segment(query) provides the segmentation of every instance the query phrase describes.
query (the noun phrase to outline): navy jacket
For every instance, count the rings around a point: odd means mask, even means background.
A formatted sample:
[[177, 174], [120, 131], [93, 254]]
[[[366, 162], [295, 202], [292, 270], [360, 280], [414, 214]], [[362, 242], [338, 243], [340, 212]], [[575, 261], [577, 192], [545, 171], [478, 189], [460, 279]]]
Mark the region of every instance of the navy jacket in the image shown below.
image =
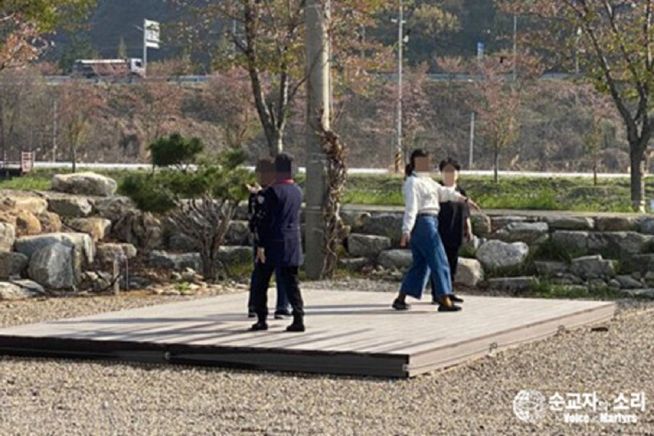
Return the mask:
[[258, 216], [256, 220], [256, 246], [265, 248], [266, 262], [277, 266], [300, 266], [303, 262], [301, 239], [300, 214], [303, 194], [300, 188], [293, 181], [284, 181], [271, 185], [261, 192], [257, 199], [258, 203]]
[[[470, 217], [470, 211], [467, 203], [453, 202], [440, 202], [439, 223], [439, 231], [443, 245], [453, 249], [457, 249], [463, 244], [466, 220]], [[467, 195], [465, 191], [457, 186], [456, 191], [465, 196]]]

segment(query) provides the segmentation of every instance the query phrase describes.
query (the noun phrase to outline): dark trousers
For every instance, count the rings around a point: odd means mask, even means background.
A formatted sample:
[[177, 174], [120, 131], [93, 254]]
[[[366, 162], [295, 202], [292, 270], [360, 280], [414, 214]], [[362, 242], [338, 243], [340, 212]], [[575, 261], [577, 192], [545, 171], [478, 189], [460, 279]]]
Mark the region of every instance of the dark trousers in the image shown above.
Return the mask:
[[[450, 269], [452, 283], [453, 285], [456, 274], [458, 266], [459, 253], [461, 246], [452, 246], [444, 245], [444, 248]], [[431, 279], [430, 283], [432, 290], [432, 297], [437, 298], [436, 286]]]
[[259, 318], [264, 318], [268, 315], [267, 298], [267, 292], [272, 275], [278, 267], [278, 279], [282, 287], [286, 292], [288, 300], [291, 305], [294, 316], [304, 316], [303, 302], [299, 286], [298, 272], [299, 268], [296, 266], [277, 267], [270, 263], [266, 263], [256, 262], [253, 276], [254, 280], [253, 293], [254, 310]]

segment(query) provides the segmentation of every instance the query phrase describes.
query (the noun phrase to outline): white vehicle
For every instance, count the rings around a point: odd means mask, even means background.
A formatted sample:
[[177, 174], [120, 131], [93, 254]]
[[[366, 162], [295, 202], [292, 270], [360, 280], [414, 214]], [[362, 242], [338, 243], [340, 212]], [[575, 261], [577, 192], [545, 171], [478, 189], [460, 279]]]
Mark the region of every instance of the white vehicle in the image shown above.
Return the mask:
[[142, 59], [134, 58], [126, 59], [102, 59], [76, 60], [73, 66], [71, 77], [80, 77], [90, 79], [102, 79], [100, 78], [117, 79], [139, 77], [144, 77], [145, 69], [144, 71]]

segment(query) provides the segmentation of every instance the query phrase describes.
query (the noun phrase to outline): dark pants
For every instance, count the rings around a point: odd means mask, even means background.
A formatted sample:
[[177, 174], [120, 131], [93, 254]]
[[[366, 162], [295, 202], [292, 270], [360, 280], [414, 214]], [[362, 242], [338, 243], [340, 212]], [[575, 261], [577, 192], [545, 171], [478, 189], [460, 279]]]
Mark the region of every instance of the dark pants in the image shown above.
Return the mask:
[[303, 302], [299, 286], [298, 273], [299, 269], [297, 266], [277, 267], [270, 263], [266, 263], [256, 262], [253, 277], [253, 294], [254, 308], [255, 312], [259, 318], [264, 318], [268, 315], [267, 298], [267, 292], [272, 275], [278, 267], [279, 271], [277, 277], [286, 293], [292, 308], [294, 316], [304, 316]]
[[[287, 293], [280, 278], [280, 269], [278, 266], [275, 270], [275, 276], [277, 293], [276, 310], [278, 312], [284, 312], [289, 310], [289, 302], [287, 297]], [[253, 312], [255, 311], [254, 300], [254, 288], [256, 284], [257, 277], [255, 275], [256, 266], [251, 275], [248, 303], [248, 311]]]
[[[444, 245], [444, 248], [450, 269], [451, 279], [453, 284], [457, 272], [460, 246], [450, 246]], [[430, 283], [432, 290], [432, 297], [437, 298], [436, 286], [431, 279]]]

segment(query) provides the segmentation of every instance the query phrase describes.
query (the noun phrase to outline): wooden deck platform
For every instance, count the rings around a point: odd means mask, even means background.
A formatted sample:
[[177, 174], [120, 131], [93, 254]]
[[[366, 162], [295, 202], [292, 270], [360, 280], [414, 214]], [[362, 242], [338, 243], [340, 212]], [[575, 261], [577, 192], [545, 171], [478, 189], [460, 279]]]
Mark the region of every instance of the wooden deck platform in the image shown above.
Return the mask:
[[525, 299], [467, 296], [461, 313], [436, 313], [435, 307], [426, 302], [414, 304], [410, 312], [395, 312], [390, 307], [393, 295], [387, 293], [310, 290], [304, 292], [307, 313], [305, 333], [288, 333], [283, 330], [289, 321], [270, 320], [270, 331], [257, 333], [246, 331], [253, 321], [244, 314], [246, 296], [242, 293], [22, 326], [0, 329], [0, 354], [14, 355], [177, 363], [258, 369], [389, 377], [409, 377], [485, 355], [491, 350], [504, 348], [539, 339], [555, 333], [561, 328], [572, 328], [609, 319], [614, 315], [615, 305], [609, 302]]

